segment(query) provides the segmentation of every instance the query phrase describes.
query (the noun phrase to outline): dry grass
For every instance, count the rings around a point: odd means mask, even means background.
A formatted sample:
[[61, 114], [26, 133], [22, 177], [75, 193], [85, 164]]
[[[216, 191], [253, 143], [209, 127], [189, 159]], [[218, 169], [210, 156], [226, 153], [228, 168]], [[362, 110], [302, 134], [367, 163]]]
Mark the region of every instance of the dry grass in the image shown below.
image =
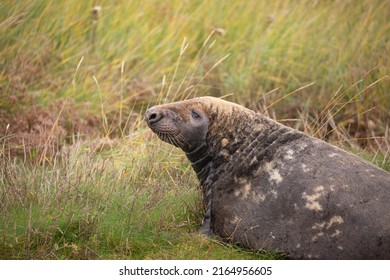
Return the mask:
[[231, 258], [268, 258], [276, 255], [257, 254], [211, 240], [196, 234], [196, 229], [201, 223], [203, 212], [198, 190], [198, 183], [186, 160], [179, 151], [152, 139], [152, 134], [143, 128], [133, 130], [133, 134], [126, 139], [114, 140], [78, 141], [71, 146], [65, 146], [48, 160], [39, 164], [23, 162], [21, 158], [9, 158], [3, 152], [0, 167], [1, 229], [0, 255], [2, 259], [84, 259], [129, 258], [134, 259], [157, 258], [167, 259], [178, 258], [223, 258], [227, 256]]

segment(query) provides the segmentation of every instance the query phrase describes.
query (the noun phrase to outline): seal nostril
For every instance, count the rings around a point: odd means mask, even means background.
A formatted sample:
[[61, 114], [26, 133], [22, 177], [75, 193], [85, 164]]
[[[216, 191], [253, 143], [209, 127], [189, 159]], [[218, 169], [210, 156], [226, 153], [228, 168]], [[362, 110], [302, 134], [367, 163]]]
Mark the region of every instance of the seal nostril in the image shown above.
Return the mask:
[[149, 121], [152, 121], [157, 118], [157, 114], [156, 113], [152, 113], [149, 117]]
[[159, 110], [155, 108], [151, 108], [147, 110], [145, 114], [145, 118], [148, 123], [151, 124], [158, 122], [161, 118], [162, 120], [163, 115], [160, 110]]

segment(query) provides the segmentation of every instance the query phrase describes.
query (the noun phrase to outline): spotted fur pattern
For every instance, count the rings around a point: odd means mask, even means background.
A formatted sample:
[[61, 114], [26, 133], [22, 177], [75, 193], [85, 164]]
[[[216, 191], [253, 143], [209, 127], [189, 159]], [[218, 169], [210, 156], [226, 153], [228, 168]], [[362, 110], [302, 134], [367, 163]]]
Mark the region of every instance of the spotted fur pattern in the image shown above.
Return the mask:
[[[147, 118], [149, 126], [163, 140], [184, 149], [203, 187], [206, 209], [205, 222], [202, 231], [216, 234], [228, 241], [241, 244], [254, 250], [271, 250], [283, 252], [288, 258], [302, 259], [390, 259], [390, 174], [379, 168], [353, 155], [327, 143], [280, 124], [266, 117], [236, 104], [210, 97], [206, 97], [152, 107], [146, 116], [154, 112], [164, 117], [160, 121], [165, 124], [159, 128]], [[202, 129], [190, 122], [189, 110], [197, 110], [202, 116]], [[197, 130], [196, 136], [190, 132], [195, 126]], [[191, 143], [190, 148], [182, 143]]]

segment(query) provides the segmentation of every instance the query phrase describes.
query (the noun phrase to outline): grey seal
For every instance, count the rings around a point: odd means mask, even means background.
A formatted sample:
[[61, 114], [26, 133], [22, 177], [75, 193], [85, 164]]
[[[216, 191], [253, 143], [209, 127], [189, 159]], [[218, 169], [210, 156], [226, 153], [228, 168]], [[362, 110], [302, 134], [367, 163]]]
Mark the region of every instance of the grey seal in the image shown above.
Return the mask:
[[202, 187], [205, 199], [205, 217], [202, 231], [219, 236], [228, 241], [240, 244], [254, 250], [278, 251], [293, 259], [390, 259], [390, 174], [368, 162], [352, 154], [323, 141], [281, 124], [271, 119], [237, 104], [211, 97], [203, 97], [183, 101], [154, 106], [148, 109], [145, 114], [146, 121], [151, 130], [162, 140], [182, 149], [190, 161]]

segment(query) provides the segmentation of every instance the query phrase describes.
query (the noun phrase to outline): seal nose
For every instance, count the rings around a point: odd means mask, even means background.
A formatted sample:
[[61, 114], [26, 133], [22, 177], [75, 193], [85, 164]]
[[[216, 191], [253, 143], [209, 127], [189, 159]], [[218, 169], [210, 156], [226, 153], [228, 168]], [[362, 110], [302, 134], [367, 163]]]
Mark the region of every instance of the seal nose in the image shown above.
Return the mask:
[[152, 107], [147, 110], [146, 110], [145, 114], [145, 118], [148, 124], [152, 124], [157, 122], [163, 118], [163, 116], [162, 111], [155, 107]]

